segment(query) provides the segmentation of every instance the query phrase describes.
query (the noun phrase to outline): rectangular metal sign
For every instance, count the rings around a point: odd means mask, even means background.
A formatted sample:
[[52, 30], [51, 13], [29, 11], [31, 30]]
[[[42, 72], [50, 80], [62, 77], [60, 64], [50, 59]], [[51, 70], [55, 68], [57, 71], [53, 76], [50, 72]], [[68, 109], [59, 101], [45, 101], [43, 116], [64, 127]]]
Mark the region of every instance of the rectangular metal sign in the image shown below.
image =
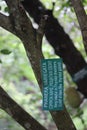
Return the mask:
[[63, 66], [62, 59], [60, 58], [56, 59], [42, 59], [41, 62], [41, 71], [42, 75], [43, 89], [43, 110], [63, 110]]

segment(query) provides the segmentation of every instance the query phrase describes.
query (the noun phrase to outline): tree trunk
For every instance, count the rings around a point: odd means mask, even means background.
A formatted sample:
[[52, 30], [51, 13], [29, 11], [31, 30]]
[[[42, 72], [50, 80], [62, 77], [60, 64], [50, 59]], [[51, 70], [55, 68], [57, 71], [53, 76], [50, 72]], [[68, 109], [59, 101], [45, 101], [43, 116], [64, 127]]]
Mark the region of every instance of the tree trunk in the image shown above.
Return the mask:
[[[34, 71], [36, 78], [41, 89], [42, 89], [41, 73], [40, 70], [40, 60], [43, 59], [42, 51], [41, 50], [39, 44], [40, 46], [39, 42], [40, 44], [41, 38], [38, 42], [37, 38], [37, 34], [39, 33], [35, 32], [35, 31], [30, 20], [27, 16], [25, 12], [25, 11], [22, 6], [18, 0], [15, 0], [15, 2], [11, 0], [5, 0], [7, 4], [9, 9], [9, 14], [10, 12], [9, 16], [6, 17], [5, 18], [3, 13], [0, 18], [2, 18], [2, 21], [4, 22], [0, 22], [0, 26], [3, 27], [14, 34], [20, 38], [25, 48], [28, 58], [31, 62], [32, 67]], [[59, 111], [51, 111], [52, 118], [53, 118], [56, 125], [59, 130], [76, 130], [76, 129], [67, 111], [66, 112], [66, 108], [63, 109], [65, 110]], [[8, 20], [8, 24], [9, 28], [8, 28], [6, 23], [5, 20]], [[4, 107], [3, 105], [3, 109], [6, 111], [5, 105]], [[10, 27], [9, 25], [10, 23]]]
[[[51, 10], [46, 10], [42, 4], [37, 0], [25, 0], [22, 2], [24, 7], [30, 15], [32, 17], [33, 17], [36, 23], [39, 23], [42, 13], [44, 13], [48, 15], [48, 19], [46, 25], [45, 31], [45, 35], [48, 41], [53, 47], [55, 51], [56, 54], [63, 58], [63, 61], [66, 66], [66, 67], [68, 71], [72, 78], [77, 72], [79, 72], [81, 70], [87, 65], [85, 61], [80, 53], [75, 47], [72, 41], [68, 35], [69, 34], [66, 34], [56, 18], [54, 18], [54, 17]], [[78, 81], [74, 81], [77, 85], [78, 86], [78, 90], [86, 97], [87, 97], [87, 86], [86, 88], [87, 82], [87, 76], [83, 76], [85, 77], [79, 79]]]

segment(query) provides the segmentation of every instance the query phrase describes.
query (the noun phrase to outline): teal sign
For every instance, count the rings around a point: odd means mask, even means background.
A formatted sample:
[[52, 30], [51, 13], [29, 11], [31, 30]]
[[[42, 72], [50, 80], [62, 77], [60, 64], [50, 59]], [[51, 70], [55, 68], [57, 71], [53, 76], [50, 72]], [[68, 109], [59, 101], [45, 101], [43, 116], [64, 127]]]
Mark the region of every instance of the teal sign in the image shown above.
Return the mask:
[[42, 59], [41, 62], [41, 71], [42, 75], [43, 89], [43, 110], [63, 110], [63, 66], [62, 59], [60, 58], [58, 59]]

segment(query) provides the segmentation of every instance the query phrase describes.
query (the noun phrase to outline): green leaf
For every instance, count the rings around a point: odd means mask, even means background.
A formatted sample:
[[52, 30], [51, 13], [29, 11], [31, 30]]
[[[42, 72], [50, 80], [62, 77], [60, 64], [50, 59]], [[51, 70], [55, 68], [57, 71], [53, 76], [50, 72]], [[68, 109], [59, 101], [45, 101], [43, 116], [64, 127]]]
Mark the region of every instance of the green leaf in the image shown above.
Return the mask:
[[2, 61], [0, 58], [0, 63], [1, 65]]
[[7, 49], [2, 49], [0, 52], [5, 55], [7, 55], [11, 53], [11, 51]]
[[6, 12], [10, 12], [9, 11], [8, 7], [5, 7], [4, 11]]

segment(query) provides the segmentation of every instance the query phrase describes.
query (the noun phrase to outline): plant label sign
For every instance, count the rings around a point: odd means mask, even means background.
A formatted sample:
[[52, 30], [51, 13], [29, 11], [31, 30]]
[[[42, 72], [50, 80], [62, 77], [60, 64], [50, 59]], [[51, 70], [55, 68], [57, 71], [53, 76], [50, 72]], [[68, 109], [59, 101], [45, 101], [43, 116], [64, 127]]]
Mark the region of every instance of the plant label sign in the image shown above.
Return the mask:
[[63, 110], [63, 66], [62, 59], [60, 58], [56, 59], [42, 59], [41, 62], [41, 72], [42, 76], [43, 88], [43, 110]]

